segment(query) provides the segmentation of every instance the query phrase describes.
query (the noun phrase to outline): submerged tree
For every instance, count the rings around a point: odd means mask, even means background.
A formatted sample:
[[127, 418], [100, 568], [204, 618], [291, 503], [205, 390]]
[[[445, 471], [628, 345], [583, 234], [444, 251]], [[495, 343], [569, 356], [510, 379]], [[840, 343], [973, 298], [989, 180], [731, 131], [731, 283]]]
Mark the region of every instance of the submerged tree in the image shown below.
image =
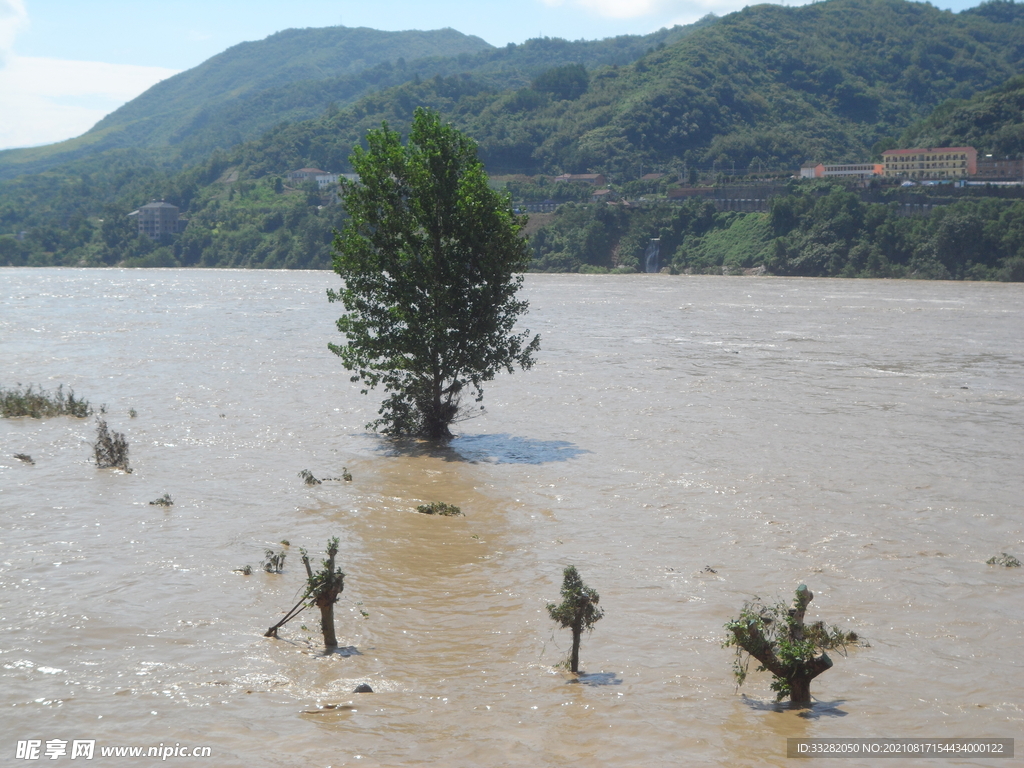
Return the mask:
[[314, 574], [308, 555], [303, 549], [301, 552], [302, 560], [306, 569], [308, 580], [307, 594], [312, 604], [316, 605], [321, 610], [321, 624], [325, 647], [329, 649], [338, 647], [334, 625], [334, 605], [344, 588], [344, 574], [340, 568], [335, 569], [335, 559], [340, 541], [336, 536], [328, 541], [327, 552], [328, 558], [322, 561], [322, 568]]
[[603, 611], [597, 607], [600, 599], [598, 593], [584, 584], [575, 567], [570, 565], [564, 569], [561, 593], [563, 599], [561, 604], [550, 604], [546, 606], [551, 618], [561, 626], [572, 630], [572, 647], [569, 659], [570, 668], [573, 673], [579, 673], [579, 649], [582, 632], [592, 630], [597, 621], [603, 617]]
[[347, 341], [328, 345], [367, 390], [381, 386], [388, 395], [371, 427], [392, 435], [412, 435], [435, 440], [451, 438], [450, 425], [464, 413], [461, 398], [468, 387], [477, 402], [482, 401], [482, 385], [501, 370], [530, 369], [540, 337], [513, 331], [517, 319], [527, 311], [527, 302], [516, 298], [531, 257], [520, 231], [526, 220], [513, 214], [508, 197], [491, 190], [474, 142], [431, 111], [417, 108], [407, 146], [386, 124], [367, 134], [368, 149], [355, 148], [350, 159], [360, 181], [343, 185], [343, 201], [350, 218], [335, 239], [334, 269], [344, 281], [343, 289], [328, 292], [329, 300], [342, 302], [347, 312], [336, 322]]
[[[322, 567], [318, 572], [313, 571], [308, 554], [304, 549], [300, 550], [303, 563], [307, 573], [307, 586], [302, 598], [278, 623], [268, 629], [264, 636], [269, 637], [277, 637], [277, 630], [308, 607], [317, 606], [321, 612], [321, 625], [325, 647], [329, 649], [338, 647], [334, 625], [334, 605], [344, 588], [344, 574], [341, 569], [334, 567], [340, 541], [336, 536], [327, 541], [327, 559], [322, 561]], [[282, 565], [284, 556], [282, 551], [281, 557]]]
[[845, 649], [845, 644], [858, 641], [856, 634], [843, 632], [834, 626], [828, 629], [822, 621], [805, 626], [804, 619], [807, 606], [813, 598], [813, 593], [803, 584], [796, 591], [793, 607], [789, 608], [781, 602], [768, 606], [756, 599], [745, 604], [739, 617], [727, 623], [726, 628], [733, 634], [724, 644], [736, 648], [734, 671], [740, 685], [745, 681], [751, 656], [760, 663], [759, 671], [769, 671], [773, 676], [772, 688], [780, 701], [788, 696], [794, 704], [810, 704], [810, 681], [834, 665], [825, 651], [836, 648]]

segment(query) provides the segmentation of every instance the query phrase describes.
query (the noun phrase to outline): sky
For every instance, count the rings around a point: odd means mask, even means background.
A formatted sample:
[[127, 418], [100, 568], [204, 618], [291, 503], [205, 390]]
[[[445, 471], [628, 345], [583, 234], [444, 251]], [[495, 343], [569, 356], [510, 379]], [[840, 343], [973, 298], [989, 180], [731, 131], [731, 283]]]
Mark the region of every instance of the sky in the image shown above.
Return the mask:
[[[721, 16], [751, 4], [742, 0], [423, 0], [300, 0], [294, 3], [275, 0], [179, 0], [158, 3], [145, 0], [0, 0], [0, 149], [44, 145], [81, 135], [107, 114], [166, 77], [195, 66], [238, 42], [262, 39], [282, 29], [344, 25], [389, 30], [454, 28], [498, 46], [542, 36], [572, 39], [598, 39], [621, 34], [645, 34], [663, 27], [691, 23], [711, 12]], [[934, 0], [933, 5], [958, 11], [977, 4], [977, 0]], [[783, 5], [800, 5], [806, 0], [784, 0]]]

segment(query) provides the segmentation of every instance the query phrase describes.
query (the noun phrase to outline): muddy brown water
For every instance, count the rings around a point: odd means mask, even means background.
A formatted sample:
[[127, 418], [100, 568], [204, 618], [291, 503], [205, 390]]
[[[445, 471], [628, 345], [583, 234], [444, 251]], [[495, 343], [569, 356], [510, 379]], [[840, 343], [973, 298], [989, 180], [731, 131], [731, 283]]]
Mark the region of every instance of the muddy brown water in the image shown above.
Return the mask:
[[[157, 759], [100, 758], [99, 746], [210, 745], [213, 758], [170, 759], [167, 763], [226, 766], [784, 766], [787, 737], [1015, 737], [1024, 750], [1024, 570], [987, 566], [985, 560], [1004, 551], [1024, 558], [1024, 285], [666, 276], [526, 276], [527, 326], [543, 336], [536, 367], [490, 383], [483, 414], [459, 425], [459, 436], [444, 450], [382, 440], [363, 428], [377, 410], [326, 349], [340, 308], [324, 299], [336, 276], [318, 272], [0, 270], [0, 384], [66, 385], [106, 410], [107, 423], [129, 439], [132, 474], [96, 469], [91, 460], [93, 420], [0, 419], [0, 764], [11, 765], [18, 740], [96, 740], [95, 765], [156, 765]], [[867, 639], [813, 684], [814, 707], [802, 713], [775, 706], [764, 673], [736, 689], [723, 626], [751, 596], [787, 599], [801, 582], [816, 594], [808, 616], [840, 624]], [[303, 581], [299, 546], [319, 555], [336, 534], [347, 579], [337, 613], [341, 653], [323, 656], [309, 612], [285, 627], [276, 642], [261, 635], [296, 600]], [[569, 651], [569, 636], [546, 617], [568, 563], [600, 594], [606, 616], [582, 643], [580, 683], [554, 667]], [[282, 575], [258, 570], [265, 549], [287, 539], [289, 555]], [[414, 511], [429, 500], [458, 504], [466, 517], [437, 519]], [[305, 486], [298, 472], [337, 478], [346, 466], [355, 479]], [[992, 760], [944, 759], [934, 765], [992, 764]], [[167, 492], [173, 507], [149, 505]], [[376, 693], [352, 694], [365, 681]]]

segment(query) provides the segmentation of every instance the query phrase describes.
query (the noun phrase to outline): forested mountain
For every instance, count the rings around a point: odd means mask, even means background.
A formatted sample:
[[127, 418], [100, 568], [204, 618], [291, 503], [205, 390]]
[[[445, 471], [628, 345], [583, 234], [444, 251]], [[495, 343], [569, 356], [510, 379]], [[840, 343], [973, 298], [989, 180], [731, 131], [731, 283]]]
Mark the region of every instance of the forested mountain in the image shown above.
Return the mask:
[[[1020, 128], [1012, 108], [1024, 70], [1024, 5], [998, 0], [958, 14], [903, 0], [828, 0], [796, 8], [760, 5], [691, 27], [596, 42], [541, 40], [454, 56], [379, 63], [361, 72], [258, 89], [168, 133], [161, 148], [124, 148], [104, 151], [43, 173], [0, 182], [0, 264], [86, 264], [327, 267], [332, 229], [344, 214], [314, 188], [283, 183], [287, 170], [311, 165], [335, 172], [347, 170], [350, 149], [383, 120], [404, 133], [416, 106], [431, 106], [478, 141], [482, 157], [491, 173], [602, 172], [620, 186], [653, 169], [678, 174], [685, 169], [792, 172], [804, 161], [868, 161], [884, 148], [948, 125], [957, 109], [1000, 109], [1004, 139]], [[757, 260], [781, 273], [996, 276], [1017, 253], [1016, 236], [991, 234], [1000, 245], [981, 267], [958, 263], [932, 269], [936, 251], [915, 250], [909, 240], [860, 232], [866, 222], [889, 221], [889, 212], [858, 207], [853, 229], [835, 230], [812, 195], [792, 202], [796, 218], [785, 227], [698, 210], [692, 223], [679, 224], [668, 211], [649, 216], [592, 209], [572, 212], [535, 237], [536, 266], [543, 269], [630, 268], [644, 239], [682, 226], [671, 262], [681, 269], [749, 268]], [[184, 233], [161, 243], [134, 234], [124, 214], [154, 198], [177, 204], [190, 222]], [[260, 136], [223, 150], [235, 135], [271, 125]], [[173, 149], [178, 164], [187, 156], [203, 159], [180, 171], [166, 156]], [[981, 217], [1005, 215], [991, 205], [970, 213]], [[1016, 233], [1016, 213], [998, 225]], [[296, 120], [305, 109], [318, 113], [310, 120]], [[851, 265], [851, 253], [873, 255]], [[911, 232], [897, 221], [890, 229]]]
[[685, 164], [715, 164], [720, 168], [792, 168], [807, 160], [840, 162], [870, 159], [878, 142], [891, 142], [908, 126], [948, 98], [967, 98], [1024, 71], [1024, 26], [1017, 15], [1009, 22], [978, 14], [953, 14], [928, 5], [897, 0], [834, 0], [796, 8], [760, 4], [730, 15], [671, 46], [650, 53], [629, 66], [591, 70], [587, 91], [569, 100], [534, 87], [496, 93], [486, 83], [473, 76], [410, 83], [369, 97], [337, 115], [293, 127], [253, 144], [254, 151], [272, 155], [291, 146], [308, 146], [312, 156], [337, 165], [342, 150], [383, 118], [402, 129], [416, 104], [436, 107], [476, 138], [491, 171], [537, 173], [600, 171], [624, 180], [645, 168], [680, 168]]
[[569, 41], [547, 38], [499, 48], [452, 30], [393, 32], [340, 27], [282, 31], [262, 41], [238, 44], [198, 66], [161, 82], [106, 117], [83, 136], [50, 146], [0, 152], [0, 178], [42, 171], [68, 161], [119, 148], [152, 149], [146, 160], [165, 167], [180, 168], [205, 160], [214, 150], [227, 149], [283, 123], [307, 120], [371, 93], [413, 80], [473, 72], [496, 91], [526, 86], [535, 75], [553, 66], [574, 63], [588, 67], [629, 64], [651, 48], [671, 43], [714, 21], [710, 17], [693, 25], [662, 30], [648, 35], [626, 35], [599, 41]]

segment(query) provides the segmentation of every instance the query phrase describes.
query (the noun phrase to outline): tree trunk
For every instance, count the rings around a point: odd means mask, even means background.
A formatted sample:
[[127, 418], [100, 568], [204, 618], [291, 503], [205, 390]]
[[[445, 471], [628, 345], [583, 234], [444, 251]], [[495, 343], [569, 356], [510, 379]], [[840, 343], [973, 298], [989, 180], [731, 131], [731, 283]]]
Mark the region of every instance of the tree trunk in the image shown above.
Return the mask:
[[571, 672], [575, 674], [579, 672], [579, 650], [582, 631], [582, 627], [575, 624], [572, 628], [572, 647], [570, 661]]
[[325, 648], [334, 648], [338, 647], [335, 631], [333, 608], [336, 595], [331, 595], [329, 599], [325, 600], [318, 599], [317, 602], [321, 612], [321, 619]]
[[790, 687], [790, 699], [793, 704], [804, 705], [810, 705], [811, 701], [810, 686], [811, 678], [807, 677], [795, 677], [789, 679]]

